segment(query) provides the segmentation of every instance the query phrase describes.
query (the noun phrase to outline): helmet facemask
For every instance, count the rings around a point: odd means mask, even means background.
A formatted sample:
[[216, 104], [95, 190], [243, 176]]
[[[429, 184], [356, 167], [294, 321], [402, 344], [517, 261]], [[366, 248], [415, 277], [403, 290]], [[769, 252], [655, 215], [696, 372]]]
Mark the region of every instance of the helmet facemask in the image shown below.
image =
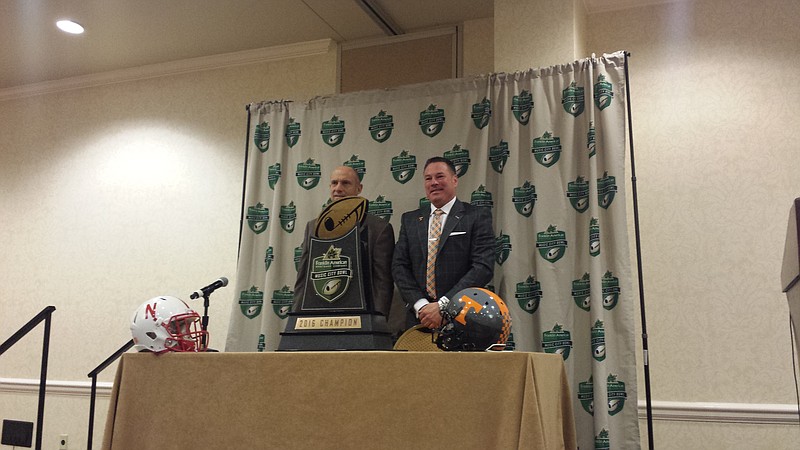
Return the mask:
[[208, 344], [208, 333], [199, 327], [200, 319], [197, 313], [189, 313], [172, 316], [163, 326], [167, 331], [169, 337], [165, 339], [165, 346], [169, 351], [184, 352], [190, 352], [205, 351]]

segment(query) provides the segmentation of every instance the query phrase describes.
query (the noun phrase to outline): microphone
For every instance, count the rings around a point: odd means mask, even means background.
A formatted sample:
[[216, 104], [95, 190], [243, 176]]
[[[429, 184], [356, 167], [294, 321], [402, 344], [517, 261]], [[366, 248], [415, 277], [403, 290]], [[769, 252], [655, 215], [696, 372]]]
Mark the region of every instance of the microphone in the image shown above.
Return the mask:
[[195, 292], [190, 295], [190, 299], [196, 299], [200, 297], [206, 297], [217, 289], [227, 286], [228, 282], [228, 279], [224, 277], [220, 277], [219, 279]]

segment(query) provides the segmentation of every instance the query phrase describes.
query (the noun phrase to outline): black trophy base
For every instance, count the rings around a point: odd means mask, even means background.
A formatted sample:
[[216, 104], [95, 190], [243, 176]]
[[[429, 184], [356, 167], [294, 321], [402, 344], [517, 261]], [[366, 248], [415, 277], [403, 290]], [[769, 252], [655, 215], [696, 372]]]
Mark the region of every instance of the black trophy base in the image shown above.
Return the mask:
[[281, 338], [277, 351], [335, 351], [358, 350], [391, 350], [393, 345], [391, 334], [384, 316], [371, 314], [352, 314], [342, 313], [318, 315], [319, 314], [290, 313], [288, 319], [285, 331], [280, 333]]

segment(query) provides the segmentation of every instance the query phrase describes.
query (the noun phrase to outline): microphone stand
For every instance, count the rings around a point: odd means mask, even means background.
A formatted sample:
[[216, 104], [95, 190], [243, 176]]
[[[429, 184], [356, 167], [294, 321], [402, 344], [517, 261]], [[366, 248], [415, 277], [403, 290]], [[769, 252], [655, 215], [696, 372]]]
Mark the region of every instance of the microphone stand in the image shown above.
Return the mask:
[[204, 291], [203, 296], [204, 311], [201, 320], [201, 328], [204, 332], [201, 338], [202, 346], [206, 348], [205, 352], [218, 352], [218, 350], [212, 349], [206, 347], [207, 343], [207, 328], [209, 320], [208, 312], [209, 304], [210, 304], [209, 299], [210, 293], [207, 295]]

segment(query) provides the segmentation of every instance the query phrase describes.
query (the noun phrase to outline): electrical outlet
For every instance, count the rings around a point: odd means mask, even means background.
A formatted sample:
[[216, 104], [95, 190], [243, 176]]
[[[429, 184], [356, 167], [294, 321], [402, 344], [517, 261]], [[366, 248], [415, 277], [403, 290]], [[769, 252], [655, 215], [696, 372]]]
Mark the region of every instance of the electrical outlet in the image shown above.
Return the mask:
[[59, 439], [59, 450], [68, 450], [68, 435], [66, 434], [60, 434]]

